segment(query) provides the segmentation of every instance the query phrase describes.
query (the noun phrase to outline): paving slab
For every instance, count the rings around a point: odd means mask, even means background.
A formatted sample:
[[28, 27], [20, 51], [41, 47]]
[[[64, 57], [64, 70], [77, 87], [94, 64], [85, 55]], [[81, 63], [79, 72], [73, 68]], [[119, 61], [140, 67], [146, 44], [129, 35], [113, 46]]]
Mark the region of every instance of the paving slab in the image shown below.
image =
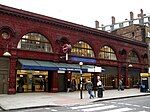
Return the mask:
[[[18, 93], [13, 95], [1, 94], [0, 95], [0, 107], [4, 110], [11, 110], [27, 108], [41, 107], [58, 106], [68, 106], [75, 105], [84, 104], [92, 102], [99, 101], [115, 99], [122, 98], [135, 97], [139, 96], [150, 95], [150, 93], [142, 92], [141, 93], [139, 89], [126, 89], [123, 91], [119, 91], [115, 89], [116, 90], [106, 90], [103, 92], [104, 94], [103, 98], [99, 98], [95, 97], [94, 99], [89, 99], [89, 95], [88, 95], [87, 91], [83, 91], [83, 99], [80, 99], [80, 91], [76, 91], [67, 93], [67, 92], [49, 93], [45, 92], [29, 93]], [[96, 94], [98, 93], [96, 92], [95, 92]]]

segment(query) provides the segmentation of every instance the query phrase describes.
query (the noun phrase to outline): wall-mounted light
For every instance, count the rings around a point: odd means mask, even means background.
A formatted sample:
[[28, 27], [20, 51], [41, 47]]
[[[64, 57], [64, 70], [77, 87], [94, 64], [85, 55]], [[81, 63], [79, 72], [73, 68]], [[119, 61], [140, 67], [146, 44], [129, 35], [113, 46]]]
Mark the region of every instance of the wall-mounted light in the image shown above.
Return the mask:
[[133, 65], [131, 64], [129, 64], [128, 67], [133, 67]]
[[23, 77], [23, 75], [20, 75], [20, 77]]
[[41, 78], [42, 78], [42, 75], [38, 76]]
[[8, 57], [12, 55], [8, 52], [8, 44], [7, 44], [5, 52], [4, 51], [3, 56], [7, 56]]
[[7, 51], [3, 53], [3, 56], [7, 56], [8, 57], [12, 55]]

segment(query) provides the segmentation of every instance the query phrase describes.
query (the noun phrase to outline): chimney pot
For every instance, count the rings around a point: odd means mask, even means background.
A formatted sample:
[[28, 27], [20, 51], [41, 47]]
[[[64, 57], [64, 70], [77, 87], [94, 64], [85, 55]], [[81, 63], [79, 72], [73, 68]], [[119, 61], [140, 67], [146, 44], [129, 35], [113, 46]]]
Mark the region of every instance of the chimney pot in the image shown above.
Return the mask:
[[134, 13], [132, 12], [130, 12], [130, 20], [133, 20], [134, 18]]
[[95, 28], [99, 28], [99, 21], [96, 20], [95, 23]]

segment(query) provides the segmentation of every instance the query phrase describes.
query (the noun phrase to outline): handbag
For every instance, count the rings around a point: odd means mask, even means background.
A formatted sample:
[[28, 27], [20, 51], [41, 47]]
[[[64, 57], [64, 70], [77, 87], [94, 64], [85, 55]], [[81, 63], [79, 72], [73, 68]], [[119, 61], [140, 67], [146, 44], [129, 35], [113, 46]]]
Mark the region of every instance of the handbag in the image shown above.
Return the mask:
[[105, 89], [103, 85], [102, 86], [102, 90], [105, 91]]

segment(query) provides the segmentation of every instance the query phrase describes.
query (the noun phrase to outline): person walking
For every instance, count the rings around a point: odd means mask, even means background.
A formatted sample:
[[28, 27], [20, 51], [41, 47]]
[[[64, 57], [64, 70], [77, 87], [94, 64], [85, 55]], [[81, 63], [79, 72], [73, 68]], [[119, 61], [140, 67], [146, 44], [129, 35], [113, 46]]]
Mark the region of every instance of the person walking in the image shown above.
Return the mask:
[[98, 90], [97, 94], [98, 98], [102, 98], [103, 96], [103, 88], [104, 90], [103, 85], [99, 77], [97, 84], [98, 88]]
[[89, 79], [86, 84], [86, 90], [89, 92], [87, 93], [91, 96], [89, 97], [90, 99], [95, 97], [94, 96], [92, 93], [93, 85], [91, 81]]
[[123, 85], [123, 83], [121, 79], [119, 79], [119, 82], [118, 91], [123, 90], [124, 90], [122, 83]]
[[40, 84], [40, 88], [38, 88], [42, 91], [43, 91], [43, 87], [44, 83], [43, 79], [41, 77]]
[[67, 94], [71, 89], [71, 82], [69, 78], [67, 81]]
[[72, 81], [72, 91], [76, 91], [76, 80], [74, 78]]

